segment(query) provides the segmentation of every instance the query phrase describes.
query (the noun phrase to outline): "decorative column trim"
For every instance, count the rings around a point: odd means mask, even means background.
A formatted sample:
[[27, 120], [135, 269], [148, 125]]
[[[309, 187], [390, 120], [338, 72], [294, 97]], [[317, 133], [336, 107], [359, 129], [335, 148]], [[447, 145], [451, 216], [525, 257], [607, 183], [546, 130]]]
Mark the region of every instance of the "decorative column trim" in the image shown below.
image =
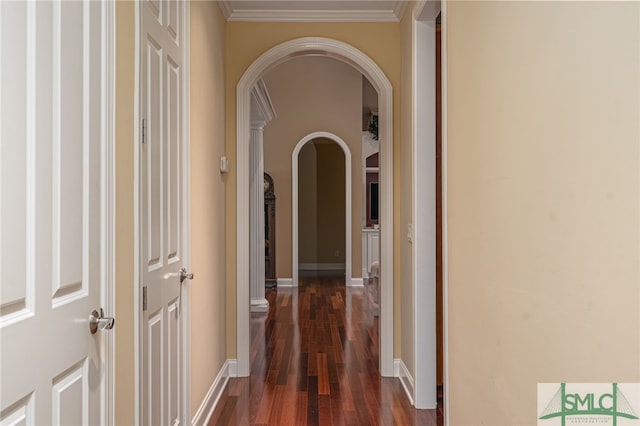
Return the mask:
[[250, 247], [249, 254], [250, 268], [249, 272], [250, 282], [250, 302], [251, 312], [268, 312], [269, 304], [265, 297], [265, 269], [264, 246], [265, 242], [264, 227], [264, 161], [263, 134], [264, 128], [276, 115], [264, 81], [260, 79], [251, 91], [250, 143], [249, 153], [250, 161]]

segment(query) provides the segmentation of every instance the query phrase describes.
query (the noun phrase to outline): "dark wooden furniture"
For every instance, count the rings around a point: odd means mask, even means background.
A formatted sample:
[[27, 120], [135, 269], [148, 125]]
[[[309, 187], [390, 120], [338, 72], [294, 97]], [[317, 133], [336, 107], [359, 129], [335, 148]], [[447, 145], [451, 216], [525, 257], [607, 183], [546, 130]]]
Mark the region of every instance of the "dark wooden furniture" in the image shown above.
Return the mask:
[[264, 193], [265, 235], [265, 283], [266, 287], [275, 287], [277, 282], [276, 273], [276, 251], [275, 204], [276, 198], [274, 192], [274, 186], [272, 177], [266, 173], [264, 175]]

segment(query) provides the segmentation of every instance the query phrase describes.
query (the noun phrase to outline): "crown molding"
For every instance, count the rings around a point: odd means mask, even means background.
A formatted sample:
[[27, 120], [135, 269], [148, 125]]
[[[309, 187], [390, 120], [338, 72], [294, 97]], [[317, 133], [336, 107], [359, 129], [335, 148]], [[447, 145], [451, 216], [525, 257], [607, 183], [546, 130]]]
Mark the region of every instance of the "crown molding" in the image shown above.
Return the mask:
[[409, 1], [397, 1], [392, 9], [364, 10], [316, 9], [308, 10], [290, 9], [286, 10], [262, 9], [236, 9], [230, 0], [219, 0], [218, 3], [227, 21], [264, 22], [399, 22], [407, 9]]
[[237, 10], [232, 12], [227, 21], [234, 21], [261, 22], [398, 22], [399, 20], [393, 11], [371, 11], [349, 10]]
[[251, 113], [252, 127], [259, 128], [263, 128], [276, 117], [276, 113], [270, 97], [265, 83], [263, 79], [260, 79], [252, 89], [251, 92]]
[[229, 0], [218, 0], [218, 4], [226, 20], [229, 20], [233, 12], [233, 8]]
[[393, 12], [397, 19], [397, 21], [401, 21], [408, 7], [409, 2], [407, 1], [397, 1], [395, 5]]

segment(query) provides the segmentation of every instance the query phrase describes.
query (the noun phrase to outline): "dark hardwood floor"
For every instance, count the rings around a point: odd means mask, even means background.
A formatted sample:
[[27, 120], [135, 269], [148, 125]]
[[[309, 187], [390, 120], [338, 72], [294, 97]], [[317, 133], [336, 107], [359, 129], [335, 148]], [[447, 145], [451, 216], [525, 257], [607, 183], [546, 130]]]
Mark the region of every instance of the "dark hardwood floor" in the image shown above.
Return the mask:
[[398, 378], [380, 378], [378, 364], [379, 348], [377, 306], [373, 302], [368, 290], [344, 287], [344, 278], [318, 277], [303, 277], [298, 289], [266, 289], [266, 296], [271, 305], [269, 313], [251, 315], [251, 377], [230, 379], [208, 425], [443, 425], [442, 400], [436, 410], [417, 410], [412, 407]]

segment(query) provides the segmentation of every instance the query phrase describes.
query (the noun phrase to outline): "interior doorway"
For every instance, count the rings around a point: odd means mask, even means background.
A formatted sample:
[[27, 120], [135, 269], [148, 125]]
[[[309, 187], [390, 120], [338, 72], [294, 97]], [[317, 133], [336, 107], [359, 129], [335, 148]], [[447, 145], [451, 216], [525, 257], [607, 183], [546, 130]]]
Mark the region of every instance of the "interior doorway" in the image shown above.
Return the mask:
[[[365, 54], [349, 44], [331, 39], [319, 37], [306, 37], [285, 42], [272, 48], [264, 53], [249, 66], [237, 85], [237, 126], [236, 130], [237, 164], [236, 194], [249, 194], [249, 149], [248, 144], [250, 132], [250, 92], [260, 78], [269, 70], [294, 57], [311, 55], [330, 56], [345, 62], [361, 72], [373, 85], [379, 96], [379, 132], [381, 140], [380, 230], [381, 246], [381, 258], [380, 355], [380, 371], [382, 376], [390, 377], [394, 375], [393, 342], [393, 150], [393, 99], [391, 83], [379, 66]], [[249, 321], [249, 228], [249, 197], [237, 196], [236, 201], [237, 226], [236, 265], [237, 291], [236, 295], [237, 355], [237, 376], [248, 376], [250, 372], [249, 348], [250, 344]]]
[[339, 137], [327, 132], [316, 132], [305, 137], [296, 146], [292, 155], [292, 174], [293, 224], [292, 234], [294, 243], [292, 264], [295, 284], [301, 275], [312, 274], [344, 275], [346, 285], [350, 285], [352, 267], [351, 226], [352, 218], [351, 153], [346, 143]]

